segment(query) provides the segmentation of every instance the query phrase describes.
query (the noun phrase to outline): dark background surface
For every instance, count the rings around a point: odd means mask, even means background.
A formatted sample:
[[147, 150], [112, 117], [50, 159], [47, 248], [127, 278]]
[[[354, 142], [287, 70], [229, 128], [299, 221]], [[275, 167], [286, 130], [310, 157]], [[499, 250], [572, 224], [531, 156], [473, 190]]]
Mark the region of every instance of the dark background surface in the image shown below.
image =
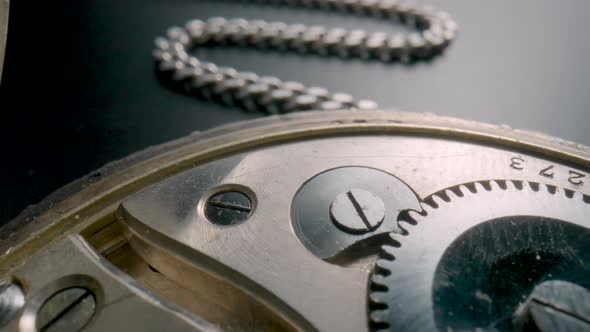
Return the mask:
[[[179, 95], [160, 86], [154, 76], [151, 54], [153, 39], [171, 25], [182, 24], [189, 19], [219, 16], [254, 18], [389, 31], [401, 28], [386, 23], [349, 16], [299, 9], [221, 1], [175, 0], [114, 0], [64, 1], [12, 0], [7, 50], [0, 94], [0, 147], [3, 156], [0, 177], [0, 223], [10, 219], [29, 204], [34, 204], [52, 191], [106, 163], [143, 148], [225, 123], [260, 116]], [[227, 48], [198, 50], [198, 55], [216, 63], [276, 76], [376, 100], [383, 108], [394, 107], [406, 111], [428, 112], [540, 131], [588, 145], [590, 141], [589, 123], [590, 89], [590, 40], [587, 23], [590, 2], [569, 0], [484, 1], [454, 0], [431, 2], [438, 8], [448, 10], [461, 26], [458, 40], [445, 54], [432, 62], [413, 65], [391, 64]]]

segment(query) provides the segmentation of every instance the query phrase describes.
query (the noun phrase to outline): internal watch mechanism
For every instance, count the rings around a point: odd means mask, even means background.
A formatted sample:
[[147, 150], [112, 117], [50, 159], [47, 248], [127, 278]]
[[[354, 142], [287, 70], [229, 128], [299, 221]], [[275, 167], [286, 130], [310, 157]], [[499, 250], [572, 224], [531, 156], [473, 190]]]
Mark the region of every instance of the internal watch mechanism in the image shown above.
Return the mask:
[[396, 244], [382, 247], [381, 259], [377, 261], [369, 296], [372, 303], [371, 319], [376, 329], [406, 330], [475, 331], [582, 331], [588, 329], [590, 276], [590, 268], [587, 263], [590, 259], [590, 197], [577, 192], [526, 181], [495, 181], [471, 183], [451, 188], [432, 195], [421, 214], [413, 212], [403, 223], [408, 233], [403, 236], [391, 235]]
[[351, 110], [295, 113], [226, 126], [149, 149], [102, 168], [60, 190], [1, 229], [0, 329], [8, 331], [354, 331], [590, 331], [590, 150], [583, 146], [535, 133], [425, 114]]

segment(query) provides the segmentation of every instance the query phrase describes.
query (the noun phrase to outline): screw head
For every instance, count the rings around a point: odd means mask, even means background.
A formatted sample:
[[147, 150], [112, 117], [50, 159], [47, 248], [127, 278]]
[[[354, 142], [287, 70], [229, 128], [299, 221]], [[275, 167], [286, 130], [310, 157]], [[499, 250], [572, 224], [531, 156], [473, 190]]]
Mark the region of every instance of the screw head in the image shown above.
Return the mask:
[[533, 290], [526, 302], [519, 307], [515, 313], [513, 321], [514, 330], [523, 332], [530, 331], [590, 331], [590, 290], [570, 282], [559, 280], [550, 280], [537, 285]]
[[15, 283], [10, 280], [0, 280], [0, 327], [4, 326], [10, 321], [16, 317], [23, 307], [25, 303], [24, 293], [21, 287]]
[[330, 216], [333, 222], [339, 229], [352, 234], [363, 234], [377, 229], [383, 221], [385, 216], [385, 206], [382, 200], [374, 194], [368, 191], [361, 189], [351, 189], [338, 195], [330, 206]]
[[94, 295], [90, 290], [80, 287], [72, 287], [61, 290], [54, 294], [42, 305], [37, 314], [36, 324], [38, 331], [81, 331], [88, 323], [94, 314], [96, 307], [96, 300]]
[[208, 200], [205, 207], [205, 215], [210, 222], [217, 225], [226, 226], [235, 225], [244, 222], [252, 214], [252, 201], [249, 196], [240, 191], [234, 190], [232, 191], [225, 191], [212, 195]]

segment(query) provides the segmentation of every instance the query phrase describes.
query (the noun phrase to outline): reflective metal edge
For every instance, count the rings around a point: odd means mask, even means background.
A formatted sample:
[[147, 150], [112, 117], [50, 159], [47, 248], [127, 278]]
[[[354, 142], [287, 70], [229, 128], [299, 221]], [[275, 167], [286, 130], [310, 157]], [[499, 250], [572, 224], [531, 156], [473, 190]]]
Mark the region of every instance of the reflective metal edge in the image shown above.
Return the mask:
[[5, 54], [8, 28], [9, 3], [9, 0], [0, 0], [0, 83], [2, 78], [2, 72]]
[[32, 220], [25, 221], [21, 215], [0, 230], [0, 235], [3, 239], [0, 243], [0, 275], [5, 274], [52, 241], [71, 233], [81, 230], [100, 218], [112, 213], [124, 198], [162, 180], [212, 159], [261, 146], [306, 138], [353, 134], [400, 134], [421, 135], [479, 142], [533, 152], [541, 156], [568, 164], [574, 163], [584, 169], [590, 168], [590, 148], [581, 145], [538, 133], [512, 129], [506, 126], [500, 126], [427, 114], [386, 111], [324, 111], [297, 113], [270, 117], [228, 125], [198, 134], [165, 152], [141, 159], [142, 151], [132, 157], [140, 162], [131, 163], [96, 182], [68, 193]]

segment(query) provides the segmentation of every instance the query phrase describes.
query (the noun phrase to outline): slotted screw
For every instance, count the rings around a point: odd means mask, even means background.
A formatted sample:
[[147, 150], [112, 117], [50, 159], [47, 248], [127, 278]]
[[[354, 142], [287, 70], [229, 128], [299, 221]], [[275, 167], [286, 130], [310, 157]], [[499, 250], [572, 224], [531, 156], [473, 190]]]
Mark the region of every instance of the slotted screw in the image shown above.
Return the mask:
[[252, 214], [252, 201], [246, 194], [240, 191], [223, 191], [225, 192], [218, 193], [210, 197], [206, 204], [205, 213], [208, 220], [214, 224], [224, 226], [236, 225], [245, 221]]
[[58, 331], [71, 332], [81, 331], [88, 323], [94, 315], [96, 307], [96, 300], [93, 293], [89, 289], [78, 287], [72, 287], [61, 290], [53, 295], [42, 305], [37, 314], [36, 326], [39, 331], [46, 332]]
[[338, 195], [334, 201], [330, 204], [330, 215], [333, 222], [339, 229], [352, 234], [363, 234], [377, 229], [383, 221], [385, 216], [385, 206], [382, 200], [374, 194], [368, 191], [361, 189], [351, 189]]
[[580, 286], [566, 281], [553, 280], [544, 282], [536, 286], [526, 302], [518, 308], [514, 316], [514, 326], [516, 331], [525, 332], [533, 331], [535, 332], [564, 331], [568, 332], [585, 331], [590, 331], [590, 291]]

